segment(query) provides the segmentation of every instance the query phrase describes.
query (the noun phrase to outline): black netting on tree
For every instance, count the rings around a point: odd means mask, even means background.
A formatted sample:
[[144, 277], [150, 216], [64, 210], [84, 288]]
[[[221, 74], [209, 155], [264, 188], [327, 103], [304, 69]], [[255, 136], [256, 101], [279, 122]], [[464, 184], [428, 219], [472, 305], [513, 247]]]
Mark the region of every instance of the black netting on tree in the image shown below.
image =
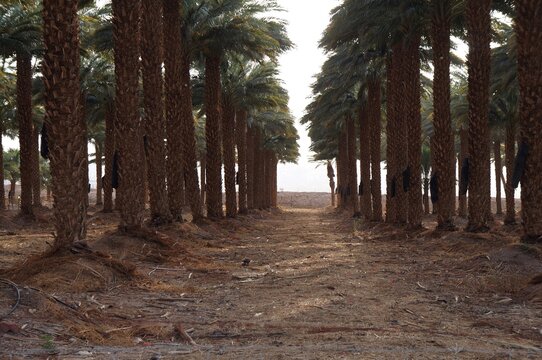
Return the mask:
[[118, 151], [115, 151], [113, 159], [112, 170], [112, 177], [111, 182], [112, 188], [117, 189], [119, 186], [119, 155]]
[[437, 203], [439, 199], [439, 195], [438, 190], [439, 186], [438, 181], [438, 176], [436, 173], [431, 176], [430, 183], [431, 200], [433, 204]]
[[48, 134], [47, 129], [45, 123], [43, 125], [40, 133], [41, 137], [40, 152], [41, 156], [45, 159], [49, 159], [49, 153]]
[[514, 166], [514, 170], [512, 180], [512, 184], [514, 188], [518, 188], [524, 174], [525, 170], [525, 166], [527, 157], [529, 153], [529, 146], [526, 142], [522, 141], [519, 146]]

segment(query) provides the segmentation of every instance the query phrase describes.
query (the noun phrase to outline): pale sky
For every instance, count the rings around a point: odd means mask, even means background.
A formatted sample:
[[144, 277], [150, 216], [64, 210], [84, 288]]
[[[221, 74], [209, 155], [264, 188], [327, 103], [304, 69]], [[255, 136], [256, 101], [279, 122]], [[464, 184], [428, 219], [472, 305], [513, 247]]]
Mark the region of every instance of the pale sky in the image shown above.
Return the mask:
[[287, 191], [329, 191], [328, 181], [326, 168], [322, 166], [316, 168], [317, 164], [309, 161], [311, 157], [309, 149], [310, 143], [305, 127], [299, 124], [305, 108], [310, 102], [311, 91], [310, 86], [314, 81], [314, 77], [320, 70], [321, 66], [325, 60], [325, 56], [318, 47], [318, 42], [329, 21], [329, 14], [332, 9], [339, 4], [339, 0], [279, 0], [278, 2], [287, 12], [281, 15], [289, 22], [288, 33], [291, 39], [295, 44], [295, 48], [280, 58], [281, 77], [284, 81], [290, 96], [290, 108], [297, 121], [297, 126], [300, 136], [300, 150], [301, 156], [297, 165], [293, 164], [279, 165], [278, 176], [278, 188]]

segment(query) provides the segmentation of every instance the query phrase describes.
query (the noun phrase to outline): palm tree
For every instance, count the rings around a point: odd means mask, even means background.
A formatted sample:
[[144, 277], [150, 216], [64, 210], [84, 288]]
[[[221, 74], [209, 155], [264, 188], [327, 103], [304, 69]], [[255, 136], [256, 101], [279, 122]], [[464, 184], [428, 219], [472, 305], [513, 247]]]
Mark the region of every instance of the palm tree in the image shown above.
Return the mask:
[[361, 199], [360, 206], [361, 212], [367, 221], [372, 219], [371, 181], [371, 136], [370, 121], [367, 103], [364, 92], [360, 91], [358, 95], [359, 102], [358, 115], [358, 122], [360, 131], [359, 140], [360, 162], [360, 179], [359, 194]]
[[53, 250], [64, 250], [76, 240], [80, 240], [86, 232], [86, 201], [87, 187], [82, 188], [80, 180], [87, 160], [84, 156], [87, 143], [83, 135], [85, 133], [81, 126], [79, 69], [80, 65], [79, 50], [79, 26], [77, 13], [78, 5], [75, 1], [68, 4], [62, 0], [43, 0], [43, 33], [45, 50], [42, 68], [45, 87], [45, 123], [49, 136], [50, 162], [54, 197], [53, 214], [55, 221], [55, 241]]
[[490, 46], [491, 36], [491, 0], [467, 0], [466, 14], [467, 24], [467, 38], [469, 46], [469, 50], [467, 62], [469, 74], [468, 85], [469, 122], [468, 126], [469, 132], [469, 201], [468, 205], [469, 211], [467, 230], [473, 232], [488, 231], [487, 222], [490, 216], [490, 145], [489, 120], [488, 116], [489, 110], [490, 62], [491, 54]]
[[139, 22], [141, 10], [141, 2], [137, 0], [133, 1], [125, 0], [112, 0], [113, 18], [115, 62], [116, 88], [115, 100], [116, 104], [116, 116], [117, 146], [119, 157], [119, 193], [116, 202], [120, 200], [121, 220], [119, 228], [123, 231], [130, 231], [142, 227], [144, 204], [144, 170], [140, 163], [143, 147], [143, 139], [138, 112], [139, 107], [138, 88], [138, 76], [140, 67], [139, 58]]
[[[14, 96], [16, 85], [16, 78], [14, 75], [7, 72], [6, 73], [3, 68], [0, 71], [0, 154], [3, 156], [0, 156], [0, 183], [3, 184], [5, 176], [3, 171], [4, 167], [3, 162], [4, 162], [3, 155], [4, 153], [2, 140], [4, 136], [8, 136], [13, 139], [16, 135], [16, 122], [15, 124], [16, 117], [14, 109], [16, 105], [16, 100]], [[0, 189], [0, 209], [5, 209], [5, 191], [3, 185]]]
[[32, 202], [32, 88], [32, 52], [37, 45], [41, 30], [35, 25], [36, 5], [31, 3], [26, 5], [16, 5], [0, 8], [0, 17], [2, 33], [0, 33], [0, 53], [4, 56], [15, 54], [17, 71], [16, 92], [17, 119], [19, 130], [19, 145], [21, 153], [20, 159], [21, 163], [21, 215], [33, 217]]
[[172, 216], [175, 221], [182, 221], [182, 210], [184, 199], [183, 156], [182, 106], [183, 90], [182, 76], [181, 72], [183, 68], [183, 54], [182, 52], [180, 0], [163, 0], [163, 14], [164, 18], [163, 35], [164, 51], [165, 85], [165, 101], [167, 136], [167, 185], [169, 201], [169, 208]]
[[380, 167], [381, 163], [381, 80], [377, 75], [373, 74], [368, 83], [368, 106], [370, 121], [370, 131], [371, 165], [371, 186], [370, 186], [372, 198], [372, 221], [382, 221], [382, 205], [381, 182], [381, 171]]
[[433, 87], [434, 105], [434, 131], [435, 137], [433, 159], [435, 167], [434, 176], [438, 181], [438, 228], [442, 230], [455, 230], [453, 218], [455, 207], [455, 179], [454, 138], [452, 130], [450, 111], [450, 73], [451, 19], [452, 15], [451, 0], [432, 0], [431, 42], [433, 51], [434, 77]]
[[144, 96], [145, 120], [145, 141], [147, 161], [151, 217], [151, 223], [157, 225], [170, 222], [172, 218], [168, 204], [168, 194], [166, 190], [166, 168], [165, 164], [166, 150], [164, 140], [166, 136], [164, 120], [162, 64], [163, 53], [162, 34], [163, 23], [162, 18], [162, 2], [151, 0], [142, 0], [142, 30], [141, 48], [145, 50], [141, 52]]
[[517, 35], [518, 55], [518, 75], [520, 94], [520, 149], [528, 153], [525, 160], [525, 168], [521, 178], [522, 184], [521, 198], [522, 202], [522, 214], [524, 230], [523, 242], [542, 242], [542, 185], [542, 161], [542, 144], [540, 140], [542, 133], [542, 106], [539, 105], [542, 98], [542, 49], [540, 45], [542, 38], [542, 30], [540, 24], [540, 14], [542, 14], [542, 2], [533, 0], [515, 0], [516, 10], [515, 26]]
[[206, 137], [207, 146], [206, 157], [206, 186], [207, 216], [211, 218], [219, 218], [223, 216], [222, 208], [221, 169], [222, 158], [220, 149], [221, 141], [220, 127], [221, 111], [221, 83], [220, 68], [226, 52], [243, 55], [251, 59], [259, 60], [268, 57], [274, 58], [283, 51], [291, 47], [291, 43], [285, 34], [285, 24], [259, 15], [267, 11], [280, 10], [274, 3], [267, 5], [246, 0], [221, 0], [216, 2], [210, 11], [215, 12], [219, 11], [220, 16], [215, 17], [213, 22], [210, 22], [194, 42], [199, 45], [199, 52], [205, 57], [205, 91]]

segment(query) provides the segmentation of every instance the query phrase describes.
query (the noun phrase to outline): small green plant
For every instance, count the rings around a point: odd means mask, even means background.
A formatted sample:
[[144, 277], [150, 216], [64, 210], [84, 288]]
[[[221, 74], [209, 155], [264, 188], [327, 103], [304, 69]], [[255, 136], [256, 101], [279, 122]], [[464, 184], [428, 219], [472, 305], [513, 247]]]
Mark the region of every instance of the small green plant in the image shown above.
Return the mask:
[[44, 335], [40, 338], [45, 342], [42, 345], [43, 348], [47, 350], [51, 351], [55, 349], [55, 345], [53, 341], [54, 339], [52, 335], [46, 334], [48, 335]]

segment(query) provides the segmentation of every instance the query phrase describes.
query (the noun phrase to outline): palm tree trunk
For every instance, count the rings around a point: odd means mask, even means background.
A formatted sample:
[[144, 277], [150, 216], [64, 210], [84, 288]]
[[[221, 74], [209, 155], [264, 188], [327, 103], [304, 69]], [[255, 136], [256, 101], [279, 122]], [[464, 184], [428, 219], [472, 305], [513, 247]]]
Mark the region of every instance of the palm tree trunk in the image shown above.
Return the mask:
[[409, 122], [403, 118], [407, 112], [405, 92], [406, 88], [406, 77], [409, 65], [407, 61], [405, 45], [402, 42], [394, 46], [393, 57], [393, 80], [392, 84], [394, 111], [395, 136], [396, 146], [394, 154], [395, 158], [396, 195], [397, 216], [396, 221], [402, 224], [407, 224], [409, 209], [408, 194], [403, 185], [403, 178], [408, 166], [409, 141], [408, 136], [408, 128]]
[[254, 181], [255, 173], [255, 154], [256, 150], [255, 145], [255, 130], [253, 127], [247, 128], [247, 193], [247, 205], [248, 209], [255, 209], [254, 195], [254, 191], [255, 185]]
[[27, 216], [33, 216], [32, 203], [32, 143], [33, 132], [32, 127], [32, 72], [31, 55], [25, 53], [19, 52], [16, 57], [17, 63], [17, 80], [16, 84], [17, 90], [17, 115], [19, 130], [20, 164], [21, 184], [21, 214]]
[[182, 175], [183, 171], [182, 167], [183, 163], [183, 143], [181, 108], [182, 94], [182, 76], [181, 71], [182, 67], [181, 20], [181, 15], [180, 0], [163, 0], [163, 14], [164, 18], [163, 33], [164, 48], [165, 88], [165, 98], [167, 141], [167, 189], [169, 201], [169, 208], [172, 216], [175, 221], [182, 221], [183, 194], [184, 180]]
[[395, 94], [393, 90], [394, 83], [399, 81], [393, 77], [396, 73], [393, 69], [395, 57], [388, 55], [386, 65], [387, 78], [386, 79], [387, 109], [386, 138], [387, 137], [386, 155], [387, 171], [386, 180], [387, 184], [386, 205], [386, 222], [391, 223], [395, 222], [397, 218], [397, 208], [396, 185], [397, 181], [396, 174], [396, 155], [397, 151], [396, 144], [396, 135]]
[[467, 24], [467, 38], [469, 46], [469, 52], [467, 57], [469, 77], [468, 82], [469, 123], [469, 202], [468, 206], [469, 212], [467, 230], [473, 232], [488, 231], [488, 222], [491, 212], [490, 177], [490, 148], [489, 117], [488, 113], [489, 103], [490, 70], [491, 54], [490, 46], [491, 36], [491, 0], [468, 0], [466, 12]]
[[119, 189], [121, 201], [121, 221], [119, 227], [122, 231], [129, 231], [136, 230], [142, 226], [144, 211], [144, 167], [139, 163], [143, 157], [143, 140], [138, 112], [139, 108], [138, 84], [140, 64], [139, 59], [140, 44], [139, 39], [139, 22], [141, 11], [141, 0], [112, 0], [115, 49], [116, 101], [116, 115], [117, 145], [119, 156]]
[[201, 193], [201, 197], [202, 205], [206, 200], [206, 165], [205, 154], [201, 154], [200, 157], [201, 158], [200, 163], [200, 175]]
[[76, 1], [67, 3], [63, 0], [43, 0], [43, 28], [45, 52], [42, 65], [45, 88], [45, 122], [49, 136], [50, 161], [52, 180], [52, 190], [54, 195], [53, 214], [55, 226], [55, 241], [53, 250], [63, 250], [69, 248], [75, 240], [81, 240], [82, 235], [86, 233], [86, 200], [87, 186], [82, 188], [80, 179], [85, 175], [81, 172], [86, 170], [85, 148], [87, 144], [85, 130], [82, 126], [81, 115], [79, 70], [80, 66], [79, 26]]
[[33, 127], [32, 140], [32, 145], [31, 149], [32, 153], [32, 182], [33, 204], [34, 207], [41, 207], [41, 181], [40, 177], [39, 150], [39, 140], [40, 130], [35, 123]]
[[516, 134], [516, 124], [512, 119], [506, 128], [505, 150], [506, 172], [506, 181], [504, 185], [506, 200], [506, 214], [504, 222], [505, 224], [510, 225], [516, 224], [515, 197], [515, 190], [512, 183], [514, 169]]
[[230, 218], [236, 217], [237, 213], [236, 173], [235, 164], [235, 117], [236, 113], [231, 99], [224, 98], [223, 104], [222, 129], [222, 143], [224, 162], [224, 176], [225, 184], [226, 206], [226, 216]]
[[5, 190], [4, 183], [5, 179], [4, 164], [4, 159], [3, 140], [4, 128], [3, 124], [0, 124], [0, 185], [1, 183], [0, 192], [0, 210], [4, 210], [6, 209], [5, 196]]
[[327, 162], [327, 175], [329, 180], [329, 184], [331, 193], [331, 206], [334, 207], [336, 206], [335, 195], [336, 184], [335, 181], [335, 172], [331, 161], [329, 159]]
[[277, 155], [274, 151], [271, 156], [272, 156], [271, 167], [272, 177], [271, 198], [271, 207], [273, 208], [277, 208], [278, 204], [277, 193], [278, 195], [278, 159]]
[[360, 132], [359, 140], [360, 156], [360, 197], [361, 198], [360, 207], [361, 212], [367, 221], [372, 219], [372, 203], [371, 198], [370, 173], [371, 161], [370, 154], [371, 150], [370, 145], [371, 141], [370, 125], [370, 121], [367, 102], [363, 102], [358, 109], [358, 117]]
[[95, 147], [95, 153], [96, 177], [97, 181], [96, 186], [96, 206], [103, 205], [103, 200], [102, 193], [103, 189], [102, 178], [102, 169], [103, 165], [102, 160], [103, 156], [102, 151], [102, 145], [96, 142]]
[[381, 97], [381, 80], [378, 78], [374, 78], [369, 81], [368, 90], [368, 99], [370, 130], [371, 174], [370, 188], [372, 197], [372, 221], [382, 221], [382, 205], [381, 182]]
[[182, 53], [182, 70], [181, 79], [182, 83], [181, 94], [181, 114], [183, 133], [182, 132], [183, 140], [183, 169], [185, 181], [185, 193], [191, 210], [193, 221], [198, 221], [203, 217], [202, 198], [200, 194], [200, 186], [198, 180], [197, 160], [196, 149], [197, 149], [196, 140], [194, 119], [192, 111], [192, 93], [190, 73], [191, 60], [189, 50], [188, 52], [186, 41], [183, 40], [181, 45]]
[[145, 149], [147, 161], [147, 181], [152, 224], [158, 225], [172, 221], [172, 216], [169, 209], [168, 196], [166, 188], [166, 147], [164, 141], [166, 137], [164, 113], [163, 94], [164, 83], [162, 75], [163, 43], [163, 23], [162, 19], [163, 7], [161, 1], [149, 0], [142, 0], [142, 26], [141, 49], [142, 71], [144, 97], [145, 123]]
[[103, 212], [108, 213], [113, 211], [113, 195], [112, 197], [113, 190], [112, 186], [113, 172], [113, 159], [115, 151], [115, 114], [114, 103], [109, 105], [106, 111], [105, 116], [105, 172], [103, 180], [104, 199]]
[[265, 168], [262, 144], [261, 134], [260, 130], [255, 128], [254, 131], [254, 197], [254, 207], [257, 209], [262, 210], [264, 205], [263, 203], [264, 181], [264, 174]]
[[421, 95], [420, 72], [421, 63], [420, 56], [420, 47], [421, 39], [418, 34], [408, 46], [406, 74], [407, 78], [405, 85], [405, 102], [407, 107], [408, 121], [408, 170], [406, 182], [408, 183], [408, 223], [411, 228], [418, 228], [422, 227], [423, 207], [421, 172], [422, 167], [421, 162], [422, 140], [421, 121]]
[[450, 48], [451, 14], [450, 0], [433, 0], [435, 10], [432, 16], [431, 43], [432, 42], [434, 65], [433, 95], [434, 99], [434, 139], [433, 146], [434, 175], [438, 181], [438, 201], [437, 205], [438, 213], [438, 230], [455, 230], [453, 215], [455, 211], [455, 171], [454, 138], [452, 128], [450, 109]]
[[424, 214], [426, 215], [430, 214], [429, 195], [429, 174], [426, 174], [423, 179], [423, 200]]
[[495, 174], [496, 196], [496, 215], [502, 215], [502, 201], [501, 192], [502, 172], [502, 168], [501, 145], [501, 141], [495, 141], [494, 144]]
[[[461, 170], [464, 163], [469, 156], [469, 150], [468, 137], [469, 135], [468, 130], [464, 129], [459, 130], [460, 140], [460, 152], [458, 164], [458, 170], [460, 184], [467, 180], [463, 179], [463, 175]], [[468, 199], [466, 194], [461, 194], [461, 190], [459, 193], [459, 200], [458, 215], [461, 217], [467, 217], [467, 203]]]
[[271, 165], [272, 159], [272, 152], [266, 148], [263, 152], [264, 156], [264, 193], [263, 191], [264, 197], [264, 209], [270, 209], [271, 207], [272, 178]]
[[[88, 149], [88, 134], [86, 120], [86, 94], [83, 89], [80, 96], [81, 96], [79, 111], [80, 112], [79, 117], [82, 141], [84, 142], [81, 149], [83, 151], [83, 155], [82, 155], [85, 160], [83, 166], [80, 170], [80, 174], [79, 181], [81, 182], [80, 187], [83, 192], [83, 196], [85, 199], [85, 205], [87, 209], [89, 205], [89, 165], [88, 160], [89, 156]], [[85, 233], [81, 233], [81, 238], [86, 238], [86, 227], [84, 228]]]
[[351, 198], [353, 210], [353, 216], [357, 218], [361, 217], [360, 206], [360, 202], [358, 194], [357, 172], [356, 139], [357, 139], [355, 123], [353, 116], [350, 113], [347, 117], [347, 140], [348, 162], [349, 181], [348, 182], [349, 193]]
[[244, 109], [236, 112], [236, 134], [237, 146], [238, 168], [238, 175], [237, 173], [239, 190], [238, 194], [239, 198], [239, 214], [245, 214], [248, 212], [247, 195], [247, 125], [247, 118], [248, 114]]
[[516, 28], [518, 47], [518, 74], [520, 93], [520, 140], [528, 149], [523, 176], [521, 182], [522, 215], [524, 230], [523, 242], [542, 242], [542, 160], [542, 144], [540, 140], [542, 136], [542, 107], [539, 102], [542, 97], [542, 46], [542, 26], [540, 20], [542, 12], [542, 2], [535, 0], [516, 0]]
[[205, 60], [205, 97], [206, 119], [205, 133], [207, 149], [206, 154], [207, 175], [206, 173], [207, 213], [208, 218], [223, 218], [222, 199], [222, 184], [221, 165], [222, 161], [221, 150], [220, 123], [221, 116], [220, 109], [221, 80], [220, 73], [220, 67], [221, 61], [220, 57], [207, 57]]
[[348, 138], [346, 126], [343, 126], [340, 136], [339, 140], [340, 174], [340, 186], [341, 206], [344, 210], [352, 206], [349, 190], [350, 192], [349, 183], [349, 167], [348, 144]]

